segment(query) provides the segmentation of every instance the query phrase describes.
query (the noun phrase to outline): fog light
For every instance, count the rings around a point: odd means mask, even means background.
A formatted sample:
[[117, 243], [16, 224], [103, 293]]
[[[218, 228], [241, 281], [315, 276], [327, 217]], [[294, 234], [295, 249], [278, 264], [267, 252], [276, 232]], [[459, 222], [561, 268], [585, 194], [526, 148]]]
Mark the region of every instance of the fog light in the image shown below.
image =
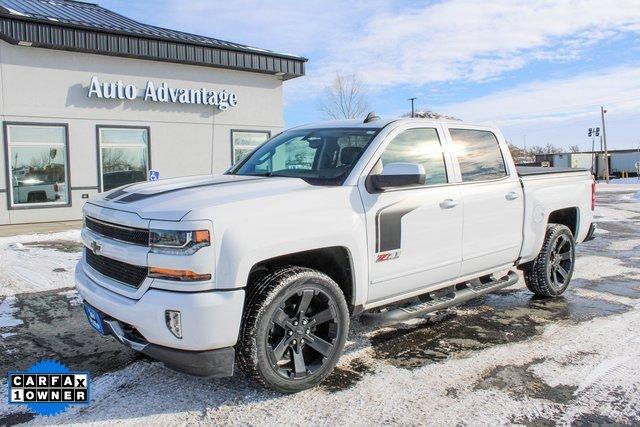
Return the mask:
[[180, 311], [166, 310], [165, 313], [166, 326], [176, 338], [180, 339], [182, 338], [181, 315]]

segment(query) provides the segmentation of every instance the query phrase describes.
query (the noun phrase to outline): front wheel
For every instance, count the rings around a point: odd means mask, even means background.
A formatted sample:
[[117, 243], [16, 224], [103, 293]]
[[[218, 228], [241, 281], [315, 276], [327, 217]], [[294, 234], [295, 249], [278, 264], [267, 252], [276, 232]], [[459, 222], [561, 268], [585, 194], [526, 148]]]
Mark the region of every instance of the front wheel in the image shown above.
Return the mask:
[[243, 371], [264, 386], [283, 393], [293, 393], [313, 387], [326, 378], [334, 368], [342, 352], [349, 328], [349, 313], [343, 293], [335, 282], [324, 274], [311, 269], [296, 267], [287, 267], [273, 271], [251, 286], [247, 299], [239, 340], [238, 362]]
[[575, 241], [572, 233], [568, 227], [558, 224], [549, 224], [547, 228], [545, 238], [542, 249], [535, 259], [521, 267], [524, 274], [525, 283], [529, 290], [537, 295], [547, 297], [555, 297], [561, 295], [566, 289], [572, 277], [575, 263]]

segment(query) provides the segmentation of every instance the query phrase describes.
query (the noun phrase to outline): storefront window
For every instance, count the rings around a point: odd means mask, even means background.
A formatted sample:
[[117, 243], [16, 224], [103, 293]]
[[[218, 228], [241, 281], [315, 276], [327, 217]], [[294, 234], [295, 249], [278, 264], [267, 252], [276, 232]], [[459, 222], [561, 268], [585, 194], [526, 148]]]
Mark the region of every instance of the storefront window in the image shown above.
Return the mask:
[[270, 138], [270, 132], [266, 131], [232, 131], [233, 162], [234, 165], [257, 147]]
[[67, 140], [66, 139], [66, 126], [6, 124], [8, 169], [10, 173], [10, 194], [11, 206], [18, 207], [33, 205], [67, 205], [69, 201]]
[[99, 132], [101, 187], [102, 191], [107, 191], [128, 184], [147, 180], [147, 176], [149, 168], [149, 133], [147, 128], [128, 128], [100, 127]]

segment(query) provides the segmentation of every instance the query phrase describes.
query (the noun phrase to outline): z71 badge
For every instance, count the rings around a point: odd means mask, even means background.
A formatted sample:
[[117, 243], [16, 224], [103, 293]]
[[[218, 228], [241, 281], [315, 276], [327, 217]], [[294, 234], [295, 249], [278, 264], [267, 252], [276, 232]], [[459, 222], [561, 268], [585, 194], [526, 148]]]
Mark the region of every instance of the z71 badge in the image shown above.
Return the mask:
[[392, 260], [396, 259], [400, 257], [400, 250], [395, 250], [397, 251], [392, 251], [384, 253], [378, 254], [377, 255], [376, 262], [380, 262]]

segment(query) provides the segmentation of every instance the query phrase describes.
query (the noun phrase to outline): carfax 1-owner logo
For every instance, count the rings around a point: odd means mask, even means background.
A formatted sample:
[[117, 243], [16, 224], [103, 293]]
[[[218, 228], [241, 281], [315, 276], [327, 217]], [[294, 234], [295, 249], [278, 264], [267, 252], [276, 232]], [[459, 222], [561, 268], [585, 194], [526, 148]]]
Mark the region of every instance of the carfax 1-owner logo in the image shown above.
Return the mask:
[[25, 372], [8, 372], [8, 399], [10, 404], [24, 404], [33, 412], [40, 415], [56, 415], [68, 409], [70, 405], [88, 404], [90, 400], [90, 374], [85, 372], [72, 372], [64, 365], [56, 361], [46, 361], [37, 362]]

